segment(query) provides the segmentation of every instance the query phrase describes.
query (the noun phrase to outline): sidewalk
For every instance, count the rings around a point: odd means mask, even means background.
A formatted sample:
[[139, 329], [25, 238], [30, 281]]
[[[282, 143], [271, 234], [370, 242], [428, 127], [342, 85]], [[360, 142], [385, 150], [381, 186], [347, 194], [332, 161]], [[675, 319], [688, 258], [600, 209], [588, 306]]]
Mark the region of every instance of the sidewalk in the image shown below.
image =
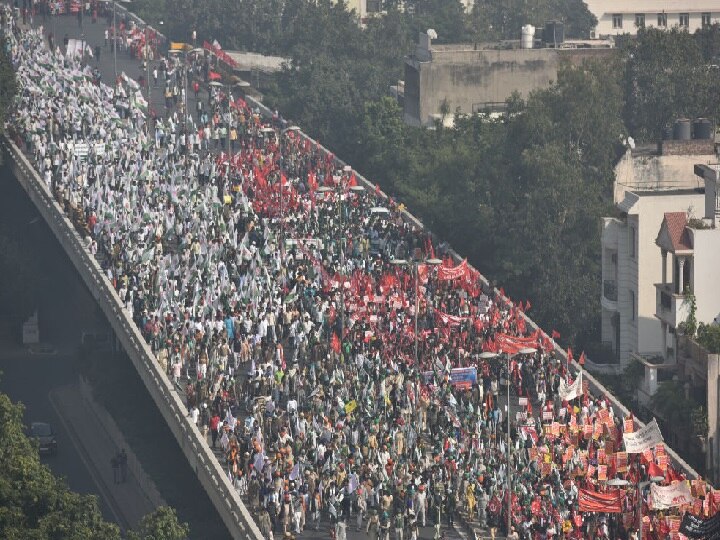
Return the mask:
[[[129, 447], [122, 441], [117, 440], [118, 433], [110, 434], [116, 426], [106, 426], [97, 413], [107, 413], [95, 402], [90, 403], [84, 398], [79, 382], [52, 390], [49, 395], [50, 402], [56, 411], [68, 434], [91, 474], [102, 496], [106, 501], [121, 528], [125, 530], [136, 527], [142, 517], [163, 503], [157, 491], [141, 470]], [[115, 484], [110, 460], [123, 447], [128, 454], [127, 481], [120, 484]]]

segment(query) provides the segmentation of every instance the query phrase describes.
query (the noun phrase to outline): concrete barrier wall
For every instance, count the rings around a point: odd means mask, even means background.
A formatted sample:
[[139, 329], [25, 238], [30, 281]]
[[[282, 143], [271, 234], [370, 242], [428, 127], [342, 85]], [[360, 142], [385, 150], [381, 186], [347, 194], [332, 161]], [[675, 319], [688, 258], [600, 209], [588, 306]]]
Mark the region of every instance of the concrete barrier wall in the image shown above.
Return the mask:
[[0, 145], [8, 158], [14, 174], [49, 226], [100, 306], [173, 434], [234, 540], [262, 540], [262, 536], [256, 524], [197, 427], [188, 418], [186, 408], [134, 323], [129, 312], [122, 305], [110, 282], [46, 186], [25, 156], [11, 140], [4, 135], [0, 139]]
[[[610, 402], [616, 415], [628, 416], [631, 412], [615, 396], [594, 377], [583, 369], [583, 378], [588, 381], [589, 392], [596, 396], [605, 396]], [[666, 449], [677, 469], [689, 478], [699, 478], [698, 473], [670, 447]], [[271, 117], [273, 113], [259, 101], [247, 95], [246, 102], [257, 109], [264, 115]], [[420, 220], [413, 215], [406, 209], [403, 213], [403, 218], [430, 234]], [[314, 146], [318, 146], [327, 154], [333, 154], [328, 149], [315, 141], [302, 131], [302, 129], [294, 132], [301, 137], [310, 141]], [[356, 179], [367, 189], [375, 191], [375, 184], [369, 181], [355, 170]], [[567, 353], [558, 344], [551, 340], [554, 344], [556, 355], [563, 359], [567, 362]], [[534, 331], [538, 329], [544, 333], [533, 320], [529, 318], [526, 314], [522, 313], [528, 327]], [[455, 250], [449, 249], [448, 254], [452, 257], [456, 264], [465, 260]], [[506, 306], [512, 301], [501, 294], [497, 288], [491, 288]], [[574, 360], [571, 364], [571, 371], [575, 376], [583, 368]], [[482, 274], [478, 272], [485, 287], [489, 290], [491, 287], [489, 282]], [[335, 157], [336, 162], [339, 168], [346, 166], [345, 162]], [[635, 417], [635, 424], [642, 428], [645, 424]], [[380, 190], [380, 197], [387, 199], [388, 195]], [[433, 241], [438, 238], [433, 235]]]

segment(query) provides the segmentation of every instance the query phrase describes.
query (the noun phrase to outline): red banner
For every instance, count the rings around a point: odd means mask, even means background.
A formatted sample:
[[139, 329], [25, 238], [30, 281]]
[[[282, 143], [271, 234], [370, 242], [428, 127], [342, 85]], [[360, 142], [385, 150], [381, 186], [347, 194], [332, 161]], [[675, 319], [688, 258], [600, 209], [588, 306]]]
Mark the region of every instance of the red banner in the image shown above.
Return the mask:
[[438, 272], [438, 280], [449, 280], [456, 279], [462, 277], [466, 275], [468, 270], [468, 264], [466, 258], [464, 261], [453, 268], [443, 266], [439, 267]]
[[622, 512], [623, 491], [619, 490], [612, 491], [605, 493], [596, 492], [584, 489], [579, 489], [579, 509], [583, 512], [595, 512], [618, 513]]

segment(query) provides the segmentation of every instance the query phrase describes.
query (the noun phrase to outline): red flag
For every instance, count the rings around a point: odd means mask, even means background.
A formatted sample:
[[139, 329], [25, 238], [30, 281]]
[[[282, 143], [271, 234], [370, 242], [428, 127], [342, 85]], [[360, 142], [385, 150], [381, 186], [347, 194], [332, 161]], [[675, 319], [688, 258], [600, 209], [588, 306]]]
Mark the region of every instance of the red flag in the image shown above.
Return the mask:
[[526, 311], [530, 310], [531, 306], [531, 304], [529, 300], [526, 300], [525, 308], [525, 312]]
[[647, 470], [649, 478], [650, 477], [664, 477], [665, 475], [658, 465], [653, 461], [649, 463], [648, 470]]
[[553, 340], [560, 339], [561, 336], [559, 332], [553, 329], [551, 335], [551, 337]]
[[358, 185], [357, 182], [355, 172], [354, 174], [354, 170], [351, 174], [348, 184], [349, 187], [354, 187]]
[[221, 74], [218, 73], [213, 71], [209, 71], [208, 77], [210, 81], [218, 80], [222, 79], [222, 78]]
[[619, 490], [609, 491], [606, 493], [602, 493], [584, 489], [579, 489], [579, 508], [581, 512], [595, 512], [618, 513], [622, 512], [623, 491]]
[[584, 366], [585, 364], [585, 359], [586, 359], [584, 351], [583, 351], [580, 356], [578, 362], [581, 366]]
[[572, 362], [574, 358], [573, 359], [573, 354], [571, 349], [572, 348], [568, 347], [567, 352], [567, 356], [568, 362]]
[[333, 335], [331, 343], [331, 347], [335, 353], [340, 354], [341, 346], [340, 341], [336, 333], [333, 333]]

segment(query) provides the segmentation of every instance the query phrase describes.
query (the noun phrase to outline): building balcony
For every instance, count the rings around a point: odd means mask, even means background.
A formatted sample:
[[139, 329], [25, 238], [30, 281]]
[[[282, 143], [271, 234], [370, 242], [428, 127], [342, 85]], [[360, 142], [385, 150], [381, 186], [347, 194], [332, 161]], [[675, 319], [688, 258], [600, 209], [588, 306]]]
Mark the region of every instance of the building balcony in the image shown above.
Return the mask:
[[620, 228], [625, 224], [622, 221], [616, 218], [603, 218], [603, 227], [601, 235], [601, 241], [603, 246], [610, 249], [617, 250], [618, 248], [618, 237]]
[[655, 284], [656, 290], [656, 309], [655, 316], [659, 319], [667, 324], [672, 328], [676, 328], [682, 322], [687, 320], [689, 313], [689, 302], [686, 301], [685, 295], [673, 293], [673, 284]]
[[606, 309], [612, 311], [617, 311], [617, 305], [618, 293], [617, 282], [614, 280], [603, 280], [603, 293], [601, 299], [601, 305]]

